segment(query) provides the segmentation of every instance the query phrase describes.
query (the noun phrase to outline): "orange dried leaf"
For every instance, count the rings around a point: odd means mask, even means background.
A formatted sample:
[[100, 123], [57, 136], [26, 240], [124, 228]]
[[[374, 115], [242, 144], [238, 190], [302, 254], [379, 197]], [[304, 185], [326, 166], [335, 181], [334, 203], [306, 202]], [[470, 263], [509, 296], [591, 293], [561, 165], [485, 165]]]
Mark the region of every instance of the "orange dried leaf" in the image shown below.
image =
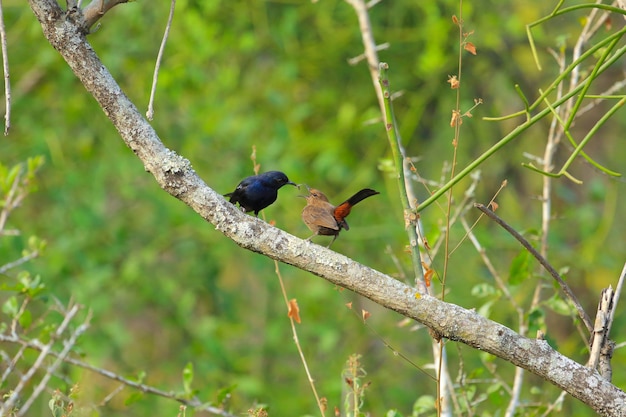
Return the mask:
[[345, 304], [347, 308], [352, 309], [352, 302], [349, 302]]
[[365, 322], [371, 315], [367, 310], [362, 309], [362, 317]]
[[459, 21], [457, 17], [455, 16], [457, 15], [453, 15], [452, 18], [452, 22], [456, 25], [458, 25]]
[[301, 323], [301, 319], [299, 315], [299, 308], [297, 304], [297, 300], [295, 299], [290, 299], [288, 305], [288, 317], [292, 318], [295, 322], [299, 324]]
[[497, 203], [494, 201], [493, 201], [489, 204], [490, 206], [492, 211], [495, 212], [499, 207], [498, 203]]
[[426, 286], [429, 287], [430, 287], [433, 274], [434, 273], [432, 269], [428, 269], [430, 270], [427, 270], [424, 277]]
[[434, 270], [427, 265], [426, 263], [422, 262], [422, 266], [424, 270], [424, 277], [425, 283], [427, 287], [430, 287], [432, 277], [434, 273]]
[[451, 119], [450, 124], [451, 127], [460, 126], [462, 123], [462, 118], [460, 114], [457, 110], [452, 110], [452, 115]]
[[474, 44], [470, 42], [466, 42], [464, 46], [464, 49], [474, 55], [476, 55], [477, 54], [475, 45]]

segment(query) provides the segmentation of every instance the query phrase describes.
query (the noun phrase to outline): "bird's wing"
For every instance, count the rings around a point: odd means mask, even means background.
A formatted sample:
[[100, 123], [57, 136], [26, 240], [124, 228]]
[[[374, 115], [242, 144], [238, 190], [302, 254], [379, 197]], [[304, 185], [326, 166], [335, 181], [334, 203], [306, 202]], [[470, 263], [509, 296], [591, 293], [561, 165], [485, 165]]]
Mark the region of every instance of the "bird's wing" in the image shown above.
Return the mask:
[[314, 225], [323, 227], [334, 230], [340, 230], [337, 222], [331, 213], [326, 209], [321, 207], [309, 205], [304, 208], [303, 213], [303, 218], [306, 217], [311, 220], [310, 223]]

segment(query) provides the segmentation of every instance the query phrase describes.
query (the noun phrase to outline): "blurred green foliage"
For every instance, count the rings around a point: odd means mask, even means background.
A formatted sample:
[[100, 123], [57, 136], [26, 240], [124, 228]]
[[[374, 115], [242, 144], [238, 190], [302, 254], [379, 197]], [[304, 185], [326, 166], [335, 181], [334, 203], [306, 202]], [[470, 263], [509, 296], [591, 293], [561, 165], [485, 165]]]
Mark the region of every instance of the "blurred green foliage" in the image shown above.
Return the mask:
[[[9, 220], [23, 234], [3, 238], [1, 263], [18, 257], [32, 234], [48, 241], [46, 253], [29, 267], [61, 301], [72, 298], [93, 311], [92, 327], [79, 343], [85, 361], [127, 376], [145, 372], [145, 382], [169, 391], [194, 392], [203, 400], [223, 404], [237, 414], [259, 403], [267, 404], [271, 415], [315, 415], [317, 409], [294, 344], [272, 261], [242, 250], [158, 187], [60, 57], [43, 38], [39, 25], [24, 1], [3, 1], [13, 87], [11, 134], [1, 139], [1, 163], [11, 165], [39, 154], [47, 160], [39, 176], [39, 189]], [[166, 145], [185, 156], [211, 188], [225, 194], [252, 171], [252, 145], [263, 170], [280, 169], [294, 181], [321, 188], [336, 203], [366, 185], [382, 192], [351, 215], [351, 227], [332, 248], [381, 271], [403, 278], [410, 272], [401, 208], [393, 177], [377, 169], [391, 158], [366, 64], [349, 65], [347, 60], [363, 52], [355, 12], [343, 1], [217, 1], [179, 0], [159, 79], [153, 125]], [[343, 404], [341, 372], [348, 357], [358, 352], [370, 383], [362, 407], [373, 415], [431, 413], [436, 384], [386, 347], [381, 338], [421, 367], [432, 361], [428, 332], [396, 326], [401, 317], [290, 266], [281, 266], [289, 297], [297, 298], [303, 321], [297, 331], [318, 389], [331, 408]], [[452, 157], [453, 129], [448, 125], [456, 94], [445, 81], [458, 71], [458, 32], [451, 15], [459, 15], [457, 1], [443, 0], [435, 2], [385, 1], [370, 10], [375, 39], [391, 45], [379, 57], [390, 65], [391, 88], [404, 93], [394, 103], [406, 152], [419, 159], [415, 166], [422, 177], [438, 180]], [[462, 110], [471, 107], [478, 96], [484, 101], [463, 124], [458, 163], [461, 168], [520, 122], [487, 123], [479, 118], [511, 113], [523, 107], [512, 86], [518, 83], [528, 97], [535, 97], [559, 71], [545, 48], [572, 47], [583, 13], [561, 18], [534, 31], [544, 65], [543, 73], [535, 70], [524, 26], [551, 11], [551, 2], [507, 2], [478, 0], [464, 3], [463, 19], [479, 54], [463, 58]], [[549, 258], [556, 268], [570, 267], [566, 278], [592, 316], [600, 289], [616, 282], [626, 250], [618, 208], [626, 205], [623, 182], [606, 177], [581, 161], [572, 170], [586, 182], [578, 187], [564, 178], [556, 180]], [[170, 4], [138, 1], [119, 6], [106, 15], [89, 40], [117, 81], [140, 109], [147, 108], [154, 64]], [[547, 122], [533, 128], [483, 165], [477, 200], [487, 203], [505, 178], [509, 184], [499, 198], [499, 214], [519, 230], [539, 229], [541, 177], [521, 167], [524, 152], [541, 156], [548, 128]], [[481, 286], [492, 281], [467, 239], [451, 256], [446, 300], [489, 313], [493, 319], [515, 328], [516, 313], [498, 291]], [[510, 277], [514, 298], [526, 304], [535, 285], [552, 285], [512, 238], [483, 219], [475, 229], [500, 274]], [[514, 367], [465, 347], [448, 344], [452, 376], [457, 375], [461, 355], [465, 372], [476, 376], [478, 390], [488, 398], [477, 411], [493, 416], [507, 390], [491, 380], [493, 371], [510, 383]], [[103, 415], [176, 415], [177, 403], [125, 389], [101, 410]], [[584, 362], [585, 352], [570, 319], [554, 313], [548, 304], [535, 321], [564, 354]], [[624, 118], [617, 116], [585, 150], [608, 167], [621, 170], [626, 153], [623, 143]], [[310, 236], [299, 216], [304, 202], [295, 189], [282, 189], [277, 203], [263, 212], [281, 228], [302, 238]], [[68, 366], [69, 379], [79, 384], [86, 400], [98, 402], [118, 384]], [[527, 406], [556, 399], [558, 390], [528, 375]], [[430, 242], [441, 233], [444, 202], [425, 211], [421, 217]], [[563, 410], [577, 410], [577, 415], [592, 414], [568, 397]], [[372, 312], [369, 331], [356, 313], [362, 308]], [[617, 67], [601, 82], [609, 85], [623, 76]], [[464, 237], [460, 227], [451, 230], [452, 248]], [[626, 366], [626, 356], [617, 350], [613, 368]], [[625, 319], [616, 318], [613, 335], [621, 334]], [[467, 179], [454, 189], [459, 198], [469, 183]], [[563, 145], [556, 160], [564, 160], [571, 150]], [[614, 382], [623, 387], [625, 375], [615, 371]], [[66, 392], [71, 385], [57, 380], [58, 388]], [[585, 119], [574, 130], [585, 133]], [[47, 401], [41, 402], [41, 415], [47, 413]], [[439, 270], [443, 264], [442, 256], [433, 265]], [[421, 199], [429, 193], [417, 185]]]

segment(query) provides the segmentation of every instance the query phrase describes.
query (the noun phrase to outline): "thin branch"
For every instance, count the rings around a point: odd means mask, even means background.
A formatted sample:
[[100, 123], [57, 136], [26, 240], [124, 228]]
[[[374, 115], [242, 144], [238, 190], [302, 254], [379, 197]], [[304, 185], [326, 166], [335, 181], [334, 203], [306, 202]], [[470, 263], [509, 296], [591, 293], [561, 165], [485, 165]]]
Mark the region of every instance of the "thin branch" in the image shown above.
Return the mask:
[[146, 116], [149, 121], [153, 120], [154, 112], [153, 104], [156, 91], [156, 87], [160, 68], [166, 43], [169, 36], [169, 32], [172, 24], [175, 8], [176, 0], [171, 0], [171, 3], [168, 20], [159, 50], [156, 62], [155, 67], [148, 108]]
[[0, 415], [5, 415], [8, 410], [12, 409], [20, 398], [22, 391], [42, 365], [45, 358], [51, 353], [55, 340], [59, 338], [65, 330], [74, 316], [78, 311], [79, 308], [76, 304], [65, 316], [63, 321], [52, 335], [50, 342], [42, 346], [40, 350], [40, 354], [31, 367], [21, 378], [17, 386], [13, 389], [0, 410]]
[[608, 339], [608, 321], [611, 313], [614, 309], [613, 298], [614, 293], [612, 287], [603, 289], [598, 305], [593, 333], [590, 343], [591, 349], [587, 366], [593, 369], [597, 369], [601, 353]]
[[4, 136], [8, 135], [10, 128], [11, 102], [11, 89], [8, 56], [6, 32], [3, 13], [3, 6], [1, 0], [0, 1], [0, 35], [3, 66], [5, 93], [5, 123]]
[[[20, 408], [20, 409], [16, 416], [24, 416], [35, 401], [47, 386], [47, 384], [52, 375], [64, 361], [69, 354], [71, 350], [75, 345], [80, 335], [88, 329], [91, 318], [91, 314], [90, 312], [84, 322], [71, 334], [70, 338], [64, 341], [64, 349], [58, 354], [57, 358], [51, 366], [47, 368], [45, 373], [29, 397]], [[74, 315], [78, 311], [79, 307], [75, 305], [66, 318]], [[59, 328], [59, 329], [63, 328], [63, 323]], [[67, 323], [72, 319], [68, 318]]]
[[[355, 65], [364, 60], [367, 60], [367, 54], [363, 53], [359, 55], [348, 59], [348, 63], [351, 65]], [[389, 49], [390, 45], [390, 43], [386, 42], [385, 43], [378, 45], [375, 46], [374, 50], [378, 52], [378, 51], [385, 50]]]
[[593, 325], [589, 317], [575, 295], [565, 281], [561, 277], [559, 273], [552, 267], [542, 255], [538, 253], [534, 247], [520, 234], [493, 212], [483, 205], [477, 203], [473, 205], [502, 227], [524, 246], [540, 263], [558, 283], [565, 294], [577, 310], [578, 314], [590, 333], [593, 333]]
[[117, 5], [121, 4], [126, 3], [133, 0], [92, 0], [83, 10], [83, 29], [87, 32], [92, 28], [95, 23], [99, 20], [111, 9]]
[[614, 318], [616, 309], [626, 276], [626, 263], [623, 268], [615, 291], [610, 287], [603, 290], [599, 301], [593, 335], [590, 343], [591, 349], [588, 365], [591, 369], [597, 369], [604, 378], [610, 381], [612, 377], [612, 371], [611, 360], [615, 347], [615, 342], [610, 339], [610, 332]]
[[4, 265], [0, 266], [0, 274], [6, 273], [9, 270], [17, 267], [35, 258], [39, 257], [40, 253], [38, 250], [28, 253], [16, 260], [8, 263]]
[[[98, 368], [85, 362], [78, 360], [68, 356], [64, 356], [63, 361], [67, 363], [95, 373], [104, 377], [121, 383], [126, 386], [134, 388], [142, 392], [174, 400], [182, 404], [200, 411], [207, 411], [216, 415], [227, 417], [236, 417], [222, 409], [203, 403], [196, 398], [190, 399], [182, 397], [178, 397], [175, 392], [166, 392], [154, 387], [125, 378], [109, 370]], [[8, 336], [0, 333], [0, 342], [5, 342], [18, 344], [29, 349], [41, 352], [45, 349], [47, 345], [42, 345], [39, 341], [24, 340], [16, 336]], [[47, 350], [46, 355], [53, 356], [59, 358], [61, 354], [51, 350]]]
[[[299, 314], [298, 310], [292, 313], [291, 308], [298, 308], [296, 300], [293, 300], [293, 304], [289, 300], [283, 278], [280, 269], [278, 260], [274, 260], [275, 270], [279, 283], [287, 311], [290, 322], [294, 343], [295, 344], [312, 391], [322, 417], [324, 417], [326, 408], [325, 400], [320, 399], [315, 385], [315, 381], [312, 376], [305, 356], [300, 343], [294, 317], [298, 317], [298, 323], [300, 323]], [[253, 163], [253, 170], [255, 175], [258, 175], [261, 167], [256, 158], [256, 146], [252, 146], [252, 153], [250, 157]], [[262, 212], [262, 217], [265, 222], [266, 220], [265, 212]]]
[[3, 205], [2, 211], [0, 211], [0, 235], [2, 235], [8, 219], [11, 212], [19, 203], [21, 201], [20, 194], [18, 191], [23, 173], [23, 169], [20, 169], [14, 179], [10, 189], [5, 198]]

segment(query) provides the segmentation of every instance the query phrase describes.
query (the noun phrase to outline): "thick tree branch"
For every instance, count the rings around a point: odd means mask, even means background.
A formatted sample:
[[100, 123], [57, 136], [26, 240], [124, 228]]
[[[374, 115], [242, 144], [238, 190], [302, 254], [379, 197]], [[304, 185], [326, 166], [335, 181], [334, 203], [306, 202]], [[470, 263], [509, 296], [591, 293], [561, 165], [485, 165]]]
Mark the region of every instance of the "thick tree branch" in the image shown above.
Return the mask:
[[83, 33], [65, 14], [54, 0], [29, 0], [32, 9], [41, 23], [45, 37], [60, 53], [88, 91], [94, 96], [123, 139], [165, 191], [184, 202], [226, 236], [242, 247], [310, 272], [338, 285], [351, 290], [387, 308], [414, 319], [433, 329], [444, 337], [490, 353], [527, 370], [554, 384], [587, 404], [602, 415], [617, 416], [626, 414], [626, 393], [605, 380], [594, 370], [589, 369], [556, 352], [544, 341], [525, 338], [502, 325], [484, 318], [474, 312], [429, 296], [416, 294], [414, 289], [390, 277], [318, 245], [302, 240], [253, 217], [242, 213], [205, 184], [193, 170], [189, 162], [164, 146], [151, 126], [125, 95], [87, 42]]

